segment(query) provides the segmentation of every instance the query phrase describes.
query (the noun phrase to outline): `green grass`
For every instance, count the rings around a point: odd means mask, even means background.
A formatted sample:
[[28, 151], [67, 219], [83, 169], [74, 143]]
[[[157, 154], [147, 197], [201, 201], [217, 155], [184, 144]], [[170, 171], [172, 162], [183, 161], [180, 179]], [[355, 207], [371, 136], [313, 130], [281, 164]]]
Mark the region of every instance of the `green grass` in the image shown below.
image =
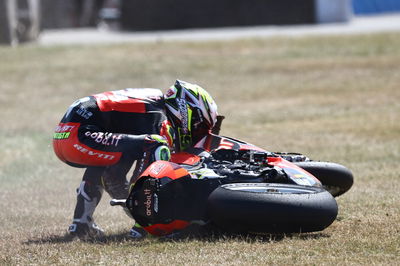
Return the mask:
[[[371, 35], [294, 38], [277, 38], [199, 43], [166, 42], [97, 46], [39, 47], [32, 45], [16, 48], [0, 47], [0, 193], [0, 264], [175, 264], [184, 265], [289, 264], [334, 265], [341, 264], [397, 264], [400, 252], [400, 183], [399, 179], [400, 141], [400, 34], [375, 34]], [[220, 112], [226, 116], [222, 134], [243, 139], [272, 151], [292, 151], [301, 152], [315, 159], [333, 161], [346, 165], [354, 172], [355, 184], [349, 192], [338, 199], [339, 218], [323, 232], [279, 237], [235, 238], [165, 242], [153, 237], [140, 242], [131, 242], [123, 237], [133, 223], [119, 208], [108, 207], [108, 198], [106, 194], [95, 214], [96, 221], [107, 231], [107, 241], [98, 243], [70, 242], [63, 237], [70, 222], [75, 202], [75, 189], [80, 181], [82, 170], [69, 167], [58, 160], [53, 153], [51, 143], [52, 131], [69, 105], [77, 98], [107, 90], [129, 87], [169, 87], [176, 78], [198, 83], [210, 91], [218, 103]]]

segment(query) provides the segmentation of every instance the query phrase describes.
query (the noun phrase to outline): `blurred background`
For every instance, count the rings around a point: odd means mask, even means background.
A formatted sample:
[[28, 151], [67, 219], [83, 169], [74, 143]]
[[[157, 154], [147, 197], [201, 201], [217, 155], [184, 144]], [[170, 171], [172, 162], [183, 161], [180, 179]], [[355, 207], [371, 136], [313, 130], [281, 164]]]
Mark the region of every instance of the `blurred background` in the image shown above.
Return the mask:
[[396, 0], [259, 0], [204, 0], [200, 1], [188, 0], [148, 0], [144, 1], [134, 0], [0, 0], [0, 44], [16, 45], [23, 42], [36, 41], [42, 32], [51, 30], [87, 28], [104, 29], [115, 32], [124, 31], [147, 31], [177, 29], [262, 25], [294, 25], [330, 23], [349, 23], [357, 16], [387, 13], [400, 12], [400, 1]]

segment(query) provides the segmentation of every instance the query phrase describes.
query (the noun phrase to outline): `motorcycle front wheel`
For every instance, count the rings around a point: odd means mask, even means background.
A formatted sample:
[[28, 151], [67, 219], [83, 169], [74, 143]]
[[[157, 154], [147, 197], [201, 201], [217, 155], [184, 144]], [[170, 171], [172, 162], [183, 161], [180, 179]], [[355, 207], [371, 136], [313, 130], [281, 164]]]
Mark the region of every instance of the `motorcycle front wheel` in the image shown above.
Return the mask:
[[248, 233], [285, 233], [321, 231], [330, 225], [336, 218], [338, 211], [337, 203], [330, 193], [321, 188], [286, 184], [258, 183], [236, 183], [223, 185], [219, 187], [211, 193], [208, 199], [208, 213], [212, 222], [218, 227], [229, 232]]
[[344, 166], [336, 163], [327, 162], [311, 161], [307, 161], [303, 162], [295, 162], [295, 164], [313, 175], [320, 180], [325, 190], [329, 191], [334, 197], [340, 196], [346, 192], [352, 187], [353, 183], [353, 175], [351, 171]]

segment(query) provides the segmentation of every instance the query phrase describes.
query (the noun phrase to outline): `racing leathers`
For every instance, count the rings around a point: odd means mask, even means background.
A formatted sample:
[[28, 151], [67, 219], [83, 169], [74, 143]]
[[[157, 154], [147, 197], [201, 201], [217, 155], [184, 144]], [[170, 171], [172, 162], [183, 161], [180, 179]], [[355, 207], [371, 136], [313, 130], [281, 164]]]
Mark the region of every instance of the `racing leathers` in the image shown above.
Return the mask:
[[[69, 108], [55, 130], [53, 141], [54, 150], [59, 159], [72, 166], [86, 168], [82, 181], [77, 191], [77, 202], [72, 223], [69, 232], [78, 236], [85, 235], [91, 237], [99, 235], [102, 231], [93, 221], [93, 214], [105, 188], [112, 198], [127, 198], [129, 183], [132, 184], [139, 175], [153, 160], [169, 159], [169, 150], [168, 146], [172, 146], [173, 138], [173, 132], [165, 114], [164, 100], [162, 92], [157, 89], [127, 89], [117, 91], [110, 91], [86, 97], [75, 101]], [[125, 177], [136, 160], [136, 168], [129, 182]]]

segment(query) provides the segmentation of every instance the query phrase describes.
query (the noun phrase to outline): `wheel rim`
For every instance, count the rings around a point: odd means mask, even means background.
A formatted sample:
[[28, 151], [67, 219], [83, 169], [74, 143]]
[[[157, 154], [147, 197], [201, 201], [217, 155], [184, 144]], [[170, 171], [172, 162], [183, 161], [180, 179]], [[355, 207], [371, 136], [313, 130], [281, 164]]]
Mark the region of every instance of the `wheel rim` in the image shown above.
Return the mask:
[[292, 185], [281, 185], [261, 183], [244, 183], [242, 184], [233, 184], [223, 185], [222, 187], [229, 190], [256, 193], [263, 193], [284, 194], [309, 194], [316, 193], [316, 187], [307, 187]]

